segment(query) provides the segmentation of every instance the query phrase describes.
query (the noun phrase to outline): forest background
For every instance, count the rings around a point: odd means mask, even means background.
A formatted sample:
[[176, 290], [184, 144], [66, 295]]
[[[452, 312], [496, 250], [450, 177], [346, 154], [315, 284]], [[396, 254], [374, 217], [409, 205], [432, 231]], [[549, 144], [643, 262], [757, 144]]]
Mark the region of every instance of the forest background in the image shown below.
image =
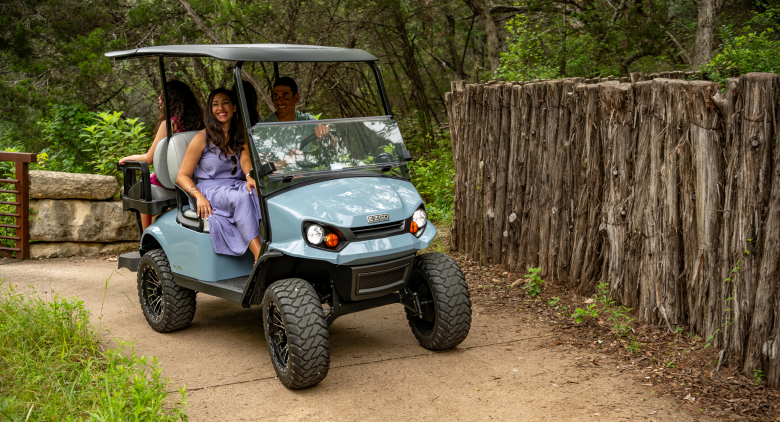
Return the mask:
[[[364, 49], [378, 57], [393, 109], [409, 149], [418, 159], [412, 165], [415, 185], [430, 205], [433, 220], [451, 220], [454, 179], [444, 95], [450, 88], [449, 81], [522, 80], [579, 77], [625, 76], [636, 71], [700, 70], [707, 79], [723, 83], [725, 78], [753, 71], [780, 72], [780, 2], [773, 0], [535, 0], [500, 2], [477, 0], [41, 0], [0, 0], [0, 149], [40, 153], [37, 168], [60, 171], [114, 174], [117, 158], [148, 149], [158, 112], [156, 99], [160, 86], [156, 59], [114, 62], [102, 56], [105, 52], [154, 45], [212, 43], [275, 43], [325, 45]], [[368, 75], [322, 65], [302, 64], [285, 66], [281, 73], [296, 77], [302, 94], [299, 109], [327, 118], [350, 117], [373, 114], [377, 104]], [[202, 100], [215, 87], [232, 85], [232, 63], [193, 58], [169, 59], [168, 78], [186, 81]], [[245, 67], [263, 90], [260, 94], [261, 116], [271, 113], [267, 96], [273, 82], [272, 67], [255, 64]]]

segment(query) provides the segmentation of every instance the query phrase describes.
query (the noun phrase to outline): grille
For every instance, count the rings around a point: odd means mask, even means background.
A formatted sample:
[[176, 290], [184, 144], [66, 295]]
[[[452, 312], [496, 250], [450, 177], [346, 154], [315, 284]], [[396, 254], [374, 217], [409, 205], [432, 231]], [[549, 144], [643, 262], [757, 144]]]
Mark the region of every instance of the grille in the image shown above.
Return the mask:
[[399, 231], [403, 231], [405, 221], [397, 221], [394, 222], [379, 224], [368, 226], [353, 228], [351, 230], [355, 237], [359, 239], [374, 236], [387, 235]]
[[404, 281], [404, 276], [408, 265], [404, 265], [404, 266], [391, 269], [383, 272], [375, 273], [370, 273], [360, 274], [358, 277], [358, 293], [365, 293], [398, 283]]

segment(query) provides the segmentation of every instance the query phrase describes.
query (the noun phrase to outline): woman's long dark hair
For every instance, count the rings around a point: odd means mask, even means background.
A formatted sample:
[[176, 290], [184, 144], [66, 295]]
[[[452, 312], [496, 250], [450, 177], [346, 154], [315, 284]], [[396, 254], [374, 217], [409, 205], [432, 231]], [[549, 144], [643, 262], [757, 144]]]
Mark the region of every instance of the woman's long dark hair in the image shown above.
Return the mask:
[[[188, 85], [181, 81], [175, 80], [166, 83], [166, 90], [170, 113], [170, 117], [177, 117], [180, 125], [179, 131], [189, 131], [200, 130], [204, 128], [203, 115], [203, 110]], [[165, 120], [165, 108], [161, 107], [156, 126], [158, 128]]]
[[[257, 107], [258, 101], [258, 97], [256, 91], [254, 87], [250, 82], [246, 81], [242, 81], [242, 84], [247, 104], [247, 109], [249, 117], [250, 122], [250, 126], [253, 126], [260, 121], [260, 116]], [[231, 90], [237, 98], [238, 97], [237, 86], [235, 83]], [[239, 107], [240, 110], [240, 104]]]
[[204, 114], [207, 147], [209, 151], [214, 152], [215, 148], [220, 150], [220, 159], [223, 153], [227, 159], [230, 151], [239, 156], [243, 148], [244, 140], [244, 130], [239, 117], [238, 110], [234, 112], [231, 120], [227, 140], [225, 137], [220, 123], [212, 112], [211, 107], [214, 97], [218, 94], [222, 93], [228, 96], [233, 105], [237, 105], [237, 100], [235, 95], [231, 91], [224, 88], [217, 88], [209, 94], [207, 105], [207, 110]]

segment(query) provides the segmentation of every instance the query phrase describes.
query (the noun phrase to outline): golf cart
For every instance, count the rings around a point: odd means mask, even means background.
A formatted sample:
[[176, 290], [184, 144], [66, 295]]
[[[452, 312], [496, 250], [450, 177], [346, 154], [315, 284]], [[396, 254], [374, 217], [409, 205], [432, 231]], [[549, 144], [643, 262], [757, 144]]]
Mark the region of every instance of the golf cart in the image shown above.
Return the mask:
[[[411, 182], [407, 164], [411, 159], [392, 114], [376, 57], [362, 50], [330, 47], [262, 44], [258, 45], [208, 45], [158, 46], [106, 53], [107, 57], [118, 59], [157, 57], [163, 87], [165, 86], [165, 57], [204, 57], [234, 62], [233, 71], [239, 98], [239, 114], [246, 128], [261, 209], [260, 236], [263, 241], [261, 254], [255, 263], [249, 250], [244, 256], [216, 255], [210, 237], [208, 220], [199, 218], [189, 204], [196, 202], [175, 181], [186, 149], [196, 132], [171, 133], [167, 94], [162, 89], [168, 137], [158, 143], [153, 160], [156, 178], [169, 192], [168, 196], [154, 193], [161, 188], [150, 184], [150, 170], [146, 162], [130, 162], [119, 166], [124, 176], [123, 210], [158, 216], [142, 234], [138, 251], [120, 256], [118, 266], [137, 271], [138, 295], [145, 318], [154, 330], [165, 333], [185, 328], [193, 320], [198, 292], [238, 302], [245, 308], [262, 304], [264, 332], [272, 363], [280, 381], [288, 388], [307, 388], [326, 378], [330, 361], [329, 326], [341, 315], [397, 303], [402, 304], [413, 333], [422, 346], [432, 351], [454, 348], [468, 336], [471, 320], [471, 304], [465, 278], [455, 261], [443, 253], [416, 254], [429, 245], [438, 231], [427, 219], [425, 205]], [[384, 115], [368, 117], [250, 124], [242, 77], [244, 62], [273, 62], [277, 80], [279, 63], [305, 62], [350, 63], [371, 68]], [[327, 125], [327, 141], [321, 142], [314, 134], [314, 126]]]

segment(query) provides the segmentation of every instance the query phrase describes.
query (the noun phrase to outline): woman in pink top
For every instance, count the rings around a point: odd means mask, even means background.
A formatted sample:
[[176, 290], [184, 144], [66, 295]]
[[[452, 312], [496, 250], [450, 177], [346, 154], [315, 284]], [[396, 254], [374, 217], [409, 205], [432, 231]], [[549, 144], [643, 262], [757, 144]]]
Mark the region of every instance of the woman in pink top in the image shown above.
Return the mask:
[[[166, 83], [166, 91], [168, 98], [172, 133], [200, 130], [205, 127], [203, 120], [203, 110], [191, 90], [183, 81], [171, 81]], [[119, 160], [119, 164], [124, 164], [129, 161], [141, 161], [153, 165], [153, 160], [155, 149], [159, 141], [167, 136], [167, 131], [165, 123], [165, 111], [163, 107], [162, 92], [158, 97], [158, 105], [159, 115], [156, 125], [157, 129], [154, 140], [147, 153], [125, 157]], [[151, 224], [151, 215], [141, 214], [143, 230]], [[154, 174], [151, 174], [151, 183], [161, 187]]]

